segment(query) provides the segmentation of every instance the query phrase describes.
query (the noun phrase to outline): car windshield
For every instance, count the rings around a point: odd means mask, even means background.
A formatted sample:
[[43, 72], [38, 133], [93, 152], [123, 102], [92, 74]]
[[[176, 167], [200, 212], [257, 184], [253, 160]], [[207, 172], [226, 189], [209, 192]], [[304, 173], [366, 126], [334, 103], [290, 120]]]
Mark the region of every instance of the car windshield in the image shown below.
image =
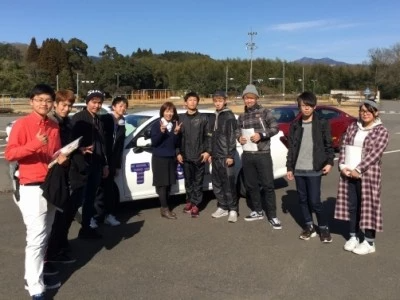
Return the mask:
[[280, 108], [275, 108], [271, 109], [271, 111], [278, 123], [283, 123], [292, 122], [295, 118], [299, 111], [297, 107], [278, 107]]
[[125, 117], [126, 124], [125, 122], [126, 132], [126, 136], [128, 136], [130, 134], [135, 132], [138, 127], [149, 119], [151, 118], [151, 116], [145, 115], [129, 115]]

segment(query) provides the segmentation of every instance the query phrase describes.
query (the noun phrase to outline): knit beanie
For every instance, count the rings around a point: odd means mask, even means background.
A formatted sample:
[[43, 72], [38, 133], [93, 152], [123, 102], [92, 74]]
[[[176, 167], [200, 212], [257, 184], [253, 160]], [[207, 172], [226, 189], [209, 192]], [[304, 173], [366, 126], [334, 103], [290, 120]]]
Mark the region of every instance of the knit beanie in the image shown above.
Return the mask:
[[256, 95], [258, 99], [259, 97], [259, 95], [257, 90], [255, 86], [251, 84], [249, 84], [249, 86], [248, 84], [242, 94], [242, 98], [244, 98], [245, 95], [250, 93]]
[[85, 102], [86, 100], [86, 105], [92, 98], [96, 97], [100, 98], [102, 101], [103, 103], [105, 96], [103, 92], [99, 90], [89, 90], [86, 97]]

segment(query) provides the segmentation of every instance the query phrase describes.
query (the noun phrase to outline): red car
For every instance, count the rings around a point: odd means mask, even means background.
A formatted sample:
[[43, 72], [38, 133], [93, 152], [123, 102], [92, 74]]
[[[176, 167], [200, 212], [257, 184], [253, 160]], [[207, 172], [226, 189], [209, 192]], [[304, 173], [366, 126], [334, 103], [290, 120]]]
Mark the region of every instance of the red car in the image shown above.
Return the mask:
[[[325, 119], [329, 121], [331, 127], [332, 141], [332, 145], [335, 150], [339, 149], [342, 138], [349, 124], [357, 120], [358, 119], [350, 115], [343, 111], [333, 107], [324, 105], [317, 105], [315, 111], [321, 119]], [[293, 104], [288, 106], [283, 106], [272, 108], [271, 110], [278, 123], [280, 128], [286, 137], [288, 136], [290, 124], [297, 117], [299, 113], [299, 108]]]

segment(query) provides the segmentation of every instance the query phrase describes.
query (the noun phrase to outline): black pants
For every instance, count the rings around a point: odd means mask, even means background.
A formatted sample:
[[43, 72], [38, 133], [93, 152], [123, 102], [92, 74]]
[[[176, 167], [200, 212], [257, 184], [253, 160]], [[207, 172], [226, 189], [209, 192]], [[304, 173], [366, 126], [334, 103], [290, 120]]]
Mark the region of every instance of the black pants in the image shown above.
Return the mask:
[[95, 219], [102, 222], [105, 216], [109, 214], [115, 215], [115, 210], [116, 210], [119, 199], [117, 199], [117, 194], [114, 189], [115, 188], [114, 183], [114, 178], [115, 172], [110, 171], [110, 175], [106, 178], [103, 178], [97, 192], [94, 205], [96, 210], [96, 214]]
[[266, 212], [268, 219], [276, 218], [276, 197], [274, 188], [273, 167], [270, 153], [249, 153], [243, 152], [242, 157], [242, 164], [247, 197], [249, 197], [253, 207], [251, 208], [255, 211], [259, 212], [263, 211], [261, 188], [264, 193], [265, 198]]
[[91, 164], [88, 168], [88, 175], [87, 182], [84, 188], [83, 194], [82, 211], [82, 221], [81, 225], [85, 228], [89, 228], [91, 219], [95, 214], [94, 202], [96, 197], [97, 191], [100, 185], [103, 171], [103, 167], [100, 163], [96, 162]]
[[225, 210], [232, 210], [237, 211], [237, 197], [235, 179], [235, 169], [233, 165], [229, 167], [226, 164], [226, 158], [212, 158], [212, 179], [213, 191], [216, 198], [218, 202], [219, 207]]
[[193, 204], [197, 206], [202, 202], [203, 198], [203, 184], [205, 169], [205, 164], [196, 162], [190, 161], [185, 160], [183, 164], [184, 175], [185, 183], [186, 195], [188, 200]]
[[56, 211], [51, 233], [50, 235], [46, 252], [46, 258], [49, 258], [58, 254], [65, 248], [68, 247], [68, 238], [69, 230], [74, 219], [78, 209], [82, 204], [83, 187], [79, 189], [75, 189], [71, 194], [69, 198], [64, 205], [63, 212]]
[[[360, 234], [360, 228], [359, 226], [361, 214], [361, 180], [357, 179], [348, 179], [348, 209], [350, 217], [349, 232], [351, 233]], [[371, 239], [375, 239], [376, 231], [372, 229], [365, 229], [365, 238]]]
[[160, 206], [163, 208], [169, 208], [168, 203], [169, 196], [170, 194], [171, 186], [156, 186], [156, 193], [158, 194], [160, 202]]

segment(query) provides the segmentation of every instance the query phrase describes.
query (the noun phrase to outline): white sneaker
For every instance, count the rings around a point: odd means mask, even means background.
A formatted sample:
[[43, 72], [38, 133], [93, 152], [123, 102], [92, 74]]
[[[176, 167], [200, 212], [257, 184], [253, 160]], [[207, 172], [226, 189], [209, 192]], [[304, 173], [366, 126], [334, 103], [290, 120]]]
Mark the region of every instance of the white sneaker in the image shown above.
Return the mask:
[[90, 223], [90, 228], [94, 229], [98, 228], [98, 225], [96, 220], [92, 217]]
[[359, 255], [365, 255], [370, 253], [374, 253], [376, 251], [375, 247], [375, 243], [372, 244], [374, 245], [370, 245], [365, 239], [363, 242], [358, 244], [358, 245], [352, 252]]
[[212, 215], [213, 218], [218, 218], [228, 216], [228, 212], [229, 214], [228, 210], [225, 210], [221, 208], [217, 208], [217, 209]]
[[117, 226], [121, 224], [112, 214], [110, 214], [105, 218], [104, 223], [111, 226]]
[[229, 213], [228, 220], [228, 222], [233, 223], [237, 222], [237, 212], [233, 210], [232, 209]]
[[349, 239], [349, 241], [348, 239], [344, 245], [344, 250], [348, 251], [352, 251], [359, 245], [359, 241], [357, 237], [353, 236]]

